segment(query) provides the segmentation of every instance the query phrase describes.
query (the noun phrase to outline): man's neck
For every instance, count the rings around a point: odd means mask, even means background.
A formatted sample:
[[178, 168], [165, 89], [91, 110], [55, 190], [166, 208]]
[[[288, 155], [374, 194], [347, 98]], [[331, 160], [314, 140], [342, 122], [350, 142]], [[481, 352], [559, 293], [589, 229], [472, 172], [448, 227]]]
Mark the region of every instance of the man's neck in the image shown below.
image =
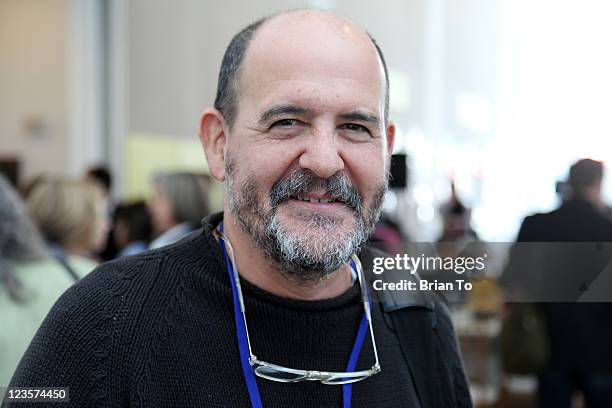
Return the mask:
[[226, 211], [223, 218], [224, 226], [224, 233], [231, 242], [235, 255], [236, 266], [241, 277], [256, 286], [270, 293], [283, 297], [302, 300], [318, 300], [332, 298], [340, 295], [352, 286], [352, 276], [349, 265], [345, 265], [332, 273], [326, 278], [315, 282], [301, 282], [290, 278], [281, 272], [279, 266], [274, 262], [268, 259], [247, 233], [238, 225], [233, 217]]

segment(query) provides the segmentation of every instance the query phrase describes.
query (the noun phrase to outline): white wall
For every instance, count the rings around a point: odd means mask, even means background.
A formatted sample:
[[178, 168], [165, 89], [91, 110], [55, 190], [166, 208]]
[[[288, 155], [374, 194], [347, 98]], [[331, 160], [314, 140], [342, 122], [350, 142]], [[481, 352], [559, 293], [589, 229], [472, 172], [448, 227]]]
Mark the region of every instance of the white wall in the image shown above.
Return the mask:
[[67, 44], [68, 4], [66, 0], [0, 0], [0, 155], [5, 157], [15, 155], [23, 159], [22, 175], [26, 177], [35, 174], [48, 172], [65, 173], [68, 169], [68, 112]]
[[104, 111], [102, 91], [104, 85], [102, 73], [105, 66], [102, 60], [102, 27], [101, 0], [0, 0], [0, 155], [6, 157], [16, 156], [22, 163], [21, 180], [25, 181], [32, 176], [41, 174], [79, 177], [89, 166], [102, 162], [105, 156]]
[[[308, 2], [272, 0], [252, 2], [233, 0], [218, 2], [206, 2], [198, 0], [184, 0], [173, 2], [162, 0], [131, 0], [128, 7], [129, 45], [129, 103], [128, 126], [131, 132], [161, 134], [189, 137], [196, 137], [200, 110], [213, 104], [218, 72], [223, 53], [232, 36], [250, 22], [267, 14], [287, 9], [309, 5], [331, 6], [362, 24], [374, 35], [385, 51], [390, 67], [410, 74], [411, 92], [423, 94], [421, 77], [422, 69], [424, 0], [392, 0], [383, 2], [384, 6], [371, 1], [314, 1]], [[421, 115], [420, 104], [414, 104], [410, 113], [413, 120]], [[407, 115], [407, 111], [403, 110], [395, 113]]]

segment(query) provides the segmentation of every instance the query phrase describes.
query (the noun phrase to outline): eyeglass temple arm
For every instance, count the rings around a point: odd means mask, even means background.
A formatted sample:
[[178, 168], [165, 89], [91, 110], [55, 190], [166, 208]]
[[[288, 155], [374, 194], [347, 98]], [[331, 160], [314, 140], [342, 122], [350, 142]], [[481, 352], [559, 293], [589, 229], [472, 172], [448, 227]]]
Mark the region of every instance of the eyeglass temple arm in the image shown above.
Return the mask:
[[373, 329], [371, 314], [370, 303], [369, 290], [364, 274], [363, 270], [362, 265], [357, 255], [353, 254], [351, 258], [357, 270], [357, 274], [359, 281], [364, 300], [364, 308], [367, 321], [368, 320], [370, 335], [373, 347], [375, 358], [375, 364], [374, 368], [377, 372], [380, 370], [380, 366], [379, 361], [376, 344], [374, 336]]
[[241, 311], [243, 318], [246, 336], [247, 342], [250, 358], [250, 360], [257, 359], [257, 357], [253, 354], [251, 346], [250, 337], [248, 331], [248, 327], [246, 323], [246, 318], [245, 309], [241, 286], [240, 282], [240, 278], [237, 272], [236, 267], [236, 263], [234, 250], [232, 245], [229, 239], [225, 235], [221, 230], [219, 232], [226, 246], [229, 250], [229, 254], [232, 265], [232, 270], [234, 277], [235, 284], [238, 290], [238, 298]]

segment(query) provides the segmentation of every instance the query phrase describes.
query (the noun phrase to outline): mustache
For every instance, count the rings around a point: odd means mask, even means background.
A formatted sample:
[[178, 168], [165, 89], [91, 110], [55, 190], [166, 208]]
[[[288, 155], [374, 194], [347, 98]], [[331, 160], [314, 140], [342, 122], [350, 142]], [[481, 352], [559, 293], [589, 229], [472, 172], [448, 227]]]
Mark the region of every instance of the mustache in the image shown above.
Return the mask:
[[327, 196], [343, 203], [360, 214], [363, 206], [363, 198], [347, 177], [342, 173], [337, 173], [328, 178], [321, 178], [316, 176], [311, 170], [304, 169], [294, 171], [287, 177], [276, 182], [272, 187], [270, 193], [270, 199], [271, 207], [274, 208], [284, 201], [297, 197], [300, 194], [304, 194], [316, 191], [324, 190]]

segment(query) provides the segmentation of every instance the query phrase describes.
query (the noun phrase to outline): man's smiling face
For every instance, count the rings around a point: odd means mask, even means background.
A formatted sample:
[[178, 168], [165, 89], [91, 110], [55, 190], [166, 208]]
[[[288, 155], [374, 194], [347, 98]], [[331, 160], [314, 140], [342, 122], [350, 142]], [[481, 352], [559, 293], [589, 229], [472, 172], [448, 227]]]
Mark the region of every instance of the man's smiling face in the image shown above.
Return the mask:
[[265, 253], [280, 265], [284, 272], [304, 280], [317, 280], [339, 268], [366, 239], [378, 217], [387, 183], [388, 155], [393, 143], [393, 127], [387, 127], [384, 116], [385, 80], [382, 65], [372, 42], [362, 30], [345, 20], [324, 13], [312, 12], [295, 12], [272, 19], [257, 30], [245, 55], [238, 81], [238, 104], [237, 115], [227, 138], [225, 161], [228, 204], [231, 213]]

